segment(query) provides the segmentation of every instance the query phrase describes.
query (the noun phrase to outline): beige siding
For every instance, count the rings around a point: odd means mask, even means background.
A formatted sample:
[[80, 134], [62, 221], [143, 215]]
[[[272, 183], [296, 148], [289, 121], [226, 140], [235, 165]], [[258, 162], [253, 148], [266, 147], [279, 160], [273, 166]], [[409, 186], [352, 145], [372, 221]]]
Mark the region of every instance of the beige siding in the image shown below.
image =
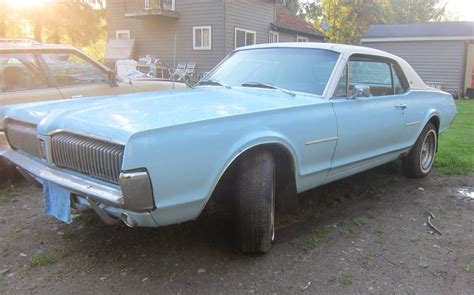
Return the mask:
[[[141, 56], [149, 54], [159, 58], [173, 66], [174, 62], [174, 44], [176, 35], [176, 62], [189, 62], [193, 61], [197, 63], [197, 72], [203, 71], [207, 71], [219, 62], [224, 56], [224, 0], [176, 0], [176, 11], [180, 14], [179, 18], [169, 18], [161, 16], [153, 16], [143, 17], [139, 19], [128, 18], [124, 17], [124, 5], [123, 0], [108, 1], [107, 10], [108, 32], [109, 38], [115, 38], [115, 30], [130, 30], [131, 38], [136, 39], [137, 47], [137, 56]], [[212, 26], [212, 50], [193, 50], [193, 26]]]
[[450, 92], [460, 92], [462, 87], [464, 64], [465, 41], [411, 41], [409, 42], [389, 42], [367, 43], [362, 45], [386, 51], [404, 58], [415, 70], [425, 82], [441, 82], [443, 90]]
[[271, 23], [275, 21], [275, 2], [272, 0], [225, 0], [225, 19], [226, 23], [225, 36], [225, 53], [227, 54], [234, 49], [235, 39], [235, 28], [240, 28], [248, 30], [256, 31], [256, 40], [257, 44], [268, 43]]

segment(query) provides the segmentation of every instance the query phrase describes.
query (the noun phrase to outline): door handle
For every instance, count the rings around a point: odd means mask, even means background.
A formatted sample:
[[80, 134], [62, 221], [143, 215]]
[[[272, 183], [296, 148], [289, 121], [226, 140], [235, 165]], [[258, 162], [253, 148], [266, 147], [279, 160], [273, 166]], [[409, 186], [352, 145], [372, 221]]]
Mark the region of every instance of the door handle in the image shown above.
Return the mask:
[[83, 95], [76, 95], [74, 96], [70, 97], [73, 99], [83, 98]]
[[402, 110], [408, 109], [406, 108], [409, 107], [405, 104], [399, 104], [394, 107], [401, 109]]

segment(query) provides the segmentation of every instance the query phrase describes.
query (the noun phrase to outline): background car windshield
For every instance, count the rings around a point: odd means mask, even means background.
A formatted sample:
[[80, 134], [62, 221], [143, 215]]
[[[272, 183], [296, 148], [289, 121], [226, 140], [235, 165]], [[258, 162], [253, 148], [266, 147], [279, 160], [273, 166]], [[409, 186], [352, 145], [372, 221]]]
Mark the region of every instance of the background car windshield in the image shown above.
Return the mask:
[[46, 64], [49, 68], [59, 87], [60, 86], [69, 86], [93, 84], [108, 83], [108, 74], [100, 70], [100, 69], [84, 59], [72, 53], [66, 52], [62, 53], [44, 54], [42, 56]]
[[207, 77], [206, 80], [213, 80], [229, 86], [240, 86], [245, 83], [254, 82], [264, 83], [294, 91], [310, 93], [318, 95], [322, 95], [330, 76], [337, 61], [339, 54], [335, 52], [326, 50], [306, 48], [270, 48], [266, 49], [258, 49], [238, 51], [233, 54]]

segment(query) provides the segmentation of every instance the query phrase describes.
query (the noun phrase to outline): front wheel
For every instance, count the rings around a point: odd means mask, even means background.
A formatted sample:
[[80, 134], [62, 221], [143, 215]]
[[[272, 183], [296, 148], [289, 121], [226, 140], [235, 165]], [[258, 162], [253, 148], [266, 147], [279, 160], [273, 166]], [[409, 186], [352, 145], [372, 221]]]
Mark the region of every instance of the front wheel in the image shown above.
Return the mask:
[[274, 236], [275, 204], [275, 166], [273, 156], [271, 152], [263, 150], [250, 151], [240, 163], [240, 170], [236, 182], [236, 191], [238, 215], [238, 225], [240, 248], [243, 253], [266, 253], [270, 250]]
[[402, 166], [404, 174], [408, 177], [413, 178], [420, 178], [424, 177], [428, 175], [432, 169], [436, 153], [438, 136], [437, 138], [437, 131], [435, 127], [432, 123], [428, 123], [424, 128], [420, 136], [412, 149], [406, 157], [402, 158]]

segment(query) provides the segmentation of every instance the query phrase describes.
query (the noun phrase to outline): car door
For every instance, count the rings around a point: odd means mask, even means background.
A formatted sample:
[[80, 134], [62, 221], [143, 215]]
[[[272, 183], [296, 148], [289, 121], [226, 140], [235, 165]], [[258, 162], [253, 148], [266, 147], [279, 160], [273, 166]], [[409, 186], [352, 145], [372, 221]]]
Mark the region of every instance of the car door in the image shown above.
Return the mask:
[[[403, 97], [395, 93], [392, 72], [392, 66], [390, 61], [369, 56], [352, 56], [349, 61], [337, 87], [332, 101], [338, 124], [338, 140], [332, 163], [332, 168], [329, 173], [330, 177], [338, 178], [375, 166], [379, 162], [391, 156], [393, 152], [399, 149], [404, 136]], [[363, 89], [365, 93], [355, 95], [356, 88]]]
[[41, 101], [62, 99], [61, 93], [54, 87], [41, 67], [36, 55], [30, 52], [16, 52], [12, 51], [8, 52], [0, 52], [0, 106], [15, 104]]
[[129, 85], [112, 85], [109, 81], [109, 73], [103, 68], [91, 60], [80, 54], [74, 51], [49, 51], [41, 54], [42, 60], [48, 69], [51, 76], [55, 82], [60, 92], [65, 99], [98, 96], [103, 96], [134, 92], [134, 88]]

